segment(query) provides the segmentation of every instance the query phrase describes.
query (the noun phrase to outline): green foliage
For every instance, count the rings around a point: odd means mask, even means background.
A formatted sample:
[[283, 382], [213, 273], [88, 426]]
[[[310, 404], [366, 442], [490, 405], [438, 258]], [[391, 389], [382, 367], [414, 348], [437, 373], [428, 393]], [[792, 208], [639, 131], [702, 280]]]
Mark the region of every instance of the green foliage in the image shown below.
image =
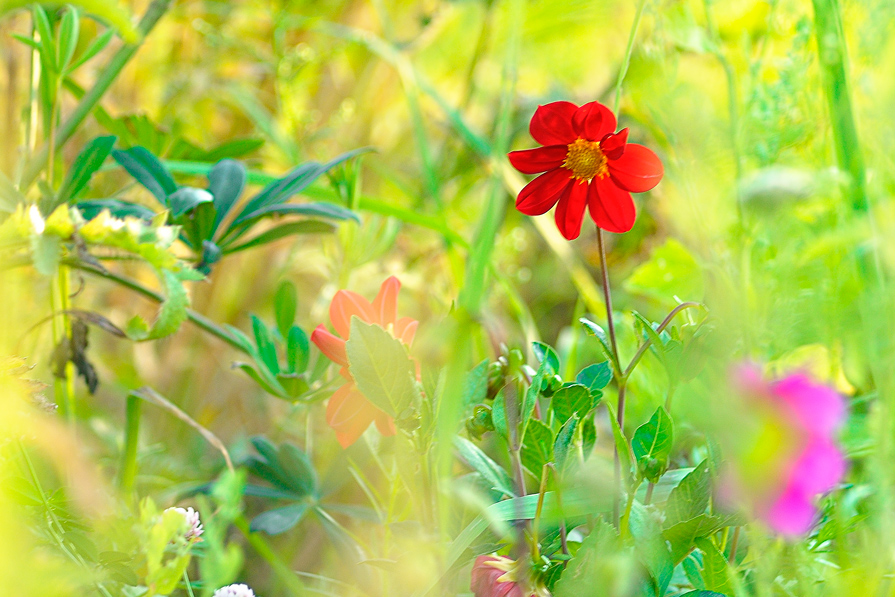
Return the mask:
[[670, 455], [673, 444], [673, 422], [663, 407], [659, 407], [648, 422], [638, 427], [632, 439], [631, 446], [639, 475], [653, 483], [657, 482], [667, 468]]
[[419, 395], [415, 380], [415, 370], [413, 362], [408, 355], [405, 345], [378, 325], [365, 323], [355, 316], [351, 319], [351, 333], [346, 345], [350, 372], [359, 390], [378, 408], [395, 418], [418, 401]]

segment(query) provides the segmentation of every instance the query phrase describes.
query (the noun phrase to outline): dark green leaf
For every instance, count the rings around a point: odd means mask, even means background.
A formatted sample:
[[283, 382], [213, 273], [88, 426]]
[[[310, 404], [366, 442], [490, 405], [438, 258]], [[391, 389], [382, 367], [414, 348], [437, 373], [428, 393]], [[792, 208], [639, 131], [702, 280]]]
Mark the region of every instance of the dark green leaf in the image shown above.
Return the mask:
[[208, 175], [209, 184], [208, 191], [212, 194], [216, 211], [216, 215], [213, 225], [213, 233], [217, 231], [222, 221], [230, 211], [241, 195], [246, 182], [246, 168], [240, 163], [231, 159], [223, 159], [214, 166]]
[[174, 180], [161, 163], [154, 155], [142, 146], [138, 146], [125, 150], [112, 150], [112, 157], [142, 185], [154, 195], [163, 205], [168, 206], [167, 197], [176, 191], [178, 187]]
[[275, 345], [270, 331], [264, 323], [257, 316], [253, 315], [251, 317], [254, 336], [259, 356], [263, 365], [275, 376], [279, 372], [279, 365]]
[[314, 202], [312, 203], [294, 203], [270, 205], [256, 210], [243, 217], [237, 218], [233, 225], [247, 224], [254, 220], [267, 216], [299, 215], [340, 220], [352, 219], [359, 222], [358, 216], [349, 209], [328, 202]]
[[612, 369], [610, 361], [603, 361], [605, 362], [590, 365], [581, 370], [578, 374], [576, 378], [577, 383], [586, 386], [596, 398], [602, 394], [599, 391], [606, 387], [612, 379]]
[[570, 450], [574, 448], [573, 444], [576, 432], [579, 422], [578, 414], [574, 413], [560, 429], [556, 436], [553, 449], [554, 459], [557, 469], [561, 472], [565, 469]]
[[87, 220], [93, 219], [104, 210], [108, 209], [111, 215], [116, 218], [121, 219], [128, 217], [134, 217], [149, 221], [155, 216], [154, 212], [144, 206], [138, 204], [122, 201], [115, 199], [98, 199], [77, 202], [74, 205], [81, 213], [83, 217]]
[[290, 443], [283, 443], [278, 450], [279, 467], [283, 474], [285, 483], [299, 495], [316, 495], [318, 484], [316, 472], [306, 453]]
[[226, 253], [233, 253], [263, 245], [285, 237], [300, 234], [327, 234], [332, 233], [336, 230], [336, 226], [328, 222], [317, 220], [303, 220], [294, 222], [289, 222], [275, 227], [253, 237], [249, 240], [234, 246], [230, 243], [239, 236], [233, 236], [230, 240], [225, 242]]
[[580, 318], [579, 320], [585, 327], [586, 332], [591, 335], [596, 337], [600, 343], [605, 356], [611, 360], [613, 357], [610, 341], [605, 331], [597, 324], [585, 318]]
[[213, 196], [208, 191], [192, 187], [181, 187], [169, 195], [167, 199], [167, 203], [173, 217], [177, 218], [194, 209], [202, 203], [213, 203]]
[[521, 453], [522, 462], [525, 467], [536, 479], [541, 479], [543, 465], [553, 461], [553, 450], [554, 438], [552, 430], [546, 425], [537, 419], [532, 419], [529, 424], [527, 432], [523, 441]]
[[501, 492], [508, 497], [516, 496], [512, 479], [506, 471], [483, 452], [474, 444], [463, 437], [457, 436], [454, 440], [454, 444], [464, 461], [486, 479], [493, 489]]
[[544, 343], [535, 341], [532, 345], [535, 355], [539, 362], [542, 363], [546, 360], [549, 369], [547, 375], [551, 376], [558, 373], [560, 365], [558, 355], [552, 347]]
[[299, 504], [291, 504], [287, 506], [267, 511], [257, 516], [251, 521], [250, 528], [252, 532], [262, 531], [273, 536], [284, 532], [296, 526], [306, 514], [309, 508], [308, 504], [301, 503]]
[[395, 417], [413, 403], [418, 394], [415, 381], [415, 367], [403, 343], [376, 324], [367, 324], [354, 315], [351, 320], [350, 336], [346, 346], [350, 372], [359, 390], [378, 408]]
[[597, 432], [593, 417], [586, 417], [582, 423], [582, 452], [585, 459], [589, 456], [597, 440]]
[[669, 458], [673, 443], [673, 424], [664, 407], [660, 406], [655, 412], [648, 422], [637, 428], [632, 440], [632, 449], [638, 468], [645, 478], [655, 483], [664, 472]]
[[293, 325], [297, 308], [297, 292], [294, 284], [287, 280], [285, 280], [280, 283], [275, 293], [274, 300], [274, 307], [276, 324], [281, 337], [285, 339]]
[[259, 193], [250, 199], [234, 221], [234, 226], [254, 217], [255, 212], [264, 208], [281, 204], [294, 195], [300, 192], [325, 172], [318, 162], [310, 162], [298, 166], [281, 178], [270, 183]]
[[84, 147], [75, 159], [59, 191], [57, 203], [62, 204], [77, 198], [86, 186], [93, 175], [102, 165], [109, 155], [116, 140], [116, 136], [102, 136], [93, 139]]
[[704, 460], [691, 471], [670, 494], [666, 506], [666, 514], [665, 527], [667, 528], [705, 513], [711, 496], [711, 477], [707, 460]]
[[307, 368], [310, 351], [309, 339], [303, 329], [297, 326], [292, 326], [288, 333], [286, 342], [287, 354], [287, 366], [290, 373], [303, 373]]
[[578, 418], [584, 418], [595, 406], [593, 397], [589, 391], [585, 386], [578, 384], [568, 385], [563, 387], [555, 393], [551, 400], [551, 406], [559, 423], [563, 424], [570, 419], [573, 415], [577, 414]]

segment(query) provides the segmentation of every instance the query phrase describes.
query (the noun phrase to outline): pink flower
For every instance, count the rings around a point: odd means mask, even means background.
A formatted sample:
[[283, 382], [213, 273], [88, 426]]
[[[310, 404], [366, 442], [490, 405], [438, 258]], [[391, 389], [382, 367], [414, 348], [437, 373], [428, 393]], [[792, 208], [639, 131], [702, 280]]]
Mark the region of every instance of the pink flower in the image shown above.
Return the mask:
[[771, 433], [763, 432], [757, 437], [761, 439], [741, 454], [740, 463], [758, 470], [740, 471], [738, 489], [751, 493], [756, 513], [774, 530], [785, 535], [800, 535], [810, 530], [817, 518], [816, 497], [833, 489], [841, 481], [846, 469], [846, 461], [835, 440], [835, 433], [844, 421], [846, 411], [844, 400], [835, 390], [815, 382], [805, 373], [795, 373], [778, 380], [765, 381], [756, 365], [744, 365], [734, 373], [734, 384], [738, 394], [742, 394], [759, 415], [759, 427], [764, 430], [773, 429]]
[[482, 555], [477, 557], [474, 563], [471, 576], [471, 588], [475, 597], [550, 597], [550, 593], [542, 586], [538, 585], [531, 589], [523, 588], [528, 584], [524, 567], [508, 557], [496, 555]]
[[185, 540], [192, 543], [202, 541], [200, 537], [203, 532], [203, 526], [200, 521], [199, 514], [191, 507], [186, 509], [179, 507], [166, 508], [165, 512], [170, 511], [175, 511], [181, 514], [184, 518], [187, 524], [187, 530], [184, 535]]

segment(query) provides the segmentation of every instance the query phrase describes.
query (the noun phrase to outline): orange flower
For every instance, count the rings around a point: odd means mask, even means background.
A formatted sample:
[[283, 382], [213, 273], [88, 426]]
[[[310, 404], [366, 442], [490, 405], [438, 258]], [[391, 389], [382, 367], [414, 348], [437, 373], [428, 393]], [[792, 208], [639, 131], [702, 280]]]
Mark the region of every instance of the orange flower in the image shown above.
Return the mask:
[[357, 388], [349, 371], [345, 345], [350, 333], [351, 316], [356, 316], [367, 324], [378, 324], [409, 347], [419, 323], [414, 319], [397, 317], [397, 297], [401, 282], [393, 275], [384, 281], [376, 298], [371, 303], [358, 294], [347, 290], [339, 290], [334, 296], [330, 306], [330, 320], [338, 336], [331, 333], [321, 323], [313, 332], [310, 339], [329, 359], [341, 366], [340, 374], [346, 381], [330, 398], [326, 413], [327, 424], [333, 428], [342, 447], [346, 448], [353, 444], [374, 421], [382, 435], [394, 435], [396, 431], [393, 420], [385, 413], [371, 403]]

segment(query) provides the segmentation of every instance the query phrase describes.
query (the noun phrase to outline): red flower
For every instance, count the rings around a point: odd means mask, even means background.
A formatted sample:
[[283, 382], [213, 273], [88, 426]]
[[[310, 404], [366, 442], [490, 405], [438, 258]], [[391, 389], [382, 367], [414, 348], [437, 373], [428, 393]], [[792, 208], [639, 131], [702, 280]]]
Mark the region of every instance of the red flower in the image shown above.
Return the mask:
[[526, 576], [524, 566], [505, 556], [493, 555], [479, 555], [474, 562], [471, 575], [471, 589], [476, 597], [550, 597], [550, 593], [540, 582], [536, 582], [534, 588], [524, 588], [528, 583], [522, 577]]
[[340, 290], [334, 296], [330, 306], [330, 319], [339, 337], [331, 333], [321, 324], [313, 332], [310, 339], [328, 358], [341, 366], [340, 374], [347, 380], [331, 397], [327, 406], [326, 421], [334, 430], [340, 444], [345, 448], [353, 444], [374, 421], [382, 435], [394, 435], [396, 431], [391, 417], [372, 404], [357, 388], [349, 372], [345, 343], [349, 337], [351, 317], [355, 315], [365, 322], [381, 326], [407, 345], [411, 343], [418, 324], [414, 319], [397, 317], [397, 297], [401, 282], [393, 276], [385, 280], [372, 304], [358, 294], [347, 290]]
[[594, 101], [579, 107], [570, 102], [561, 101], [539, 106], [530, 123], [530, 135], [544, 147], [511, 152], [507, 155], [515, 168], [525, 174], [543, 173], [521, 190], [516, 201], [517, 209], [527, 215], [542, 215], [556, 204], [555, 218], [558, 228], [567, 240], [579, 237], [585, 206], [598, 227], [611, 232], [623, 233], [633, 228], [636, 212], [630, 192], [645, 192], [655, 187], [663, 176], [663, 166], [656, 154], [642, 145], [627, 143], [628, 128], [615, 133], [616, 118], [606, 106]]

